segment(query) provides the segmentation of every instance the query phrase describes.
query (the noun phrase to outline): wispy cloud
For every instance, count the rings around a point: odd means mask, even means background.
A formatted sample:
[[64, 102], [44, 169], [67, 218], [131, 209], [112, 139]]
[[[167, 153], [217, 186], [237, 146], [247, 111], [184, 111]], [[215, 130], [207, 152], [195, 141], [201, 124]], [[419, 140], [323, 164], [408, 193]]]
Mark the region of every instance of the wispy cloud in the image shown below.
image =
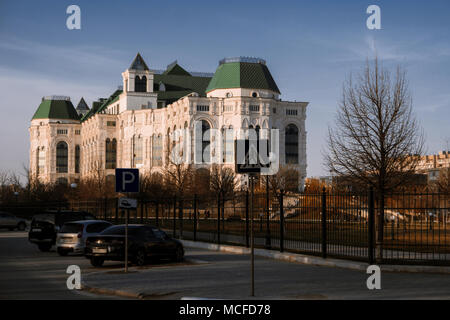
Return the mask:
[[124, 54], [121, 50], [97, 46], [63, 45], [54, 45], [31, 41], [8, 36], [0, 36], [0, 50], [14, 52], [32, 56], [33, 60], [39, 60], [43, 59], [48, 60], [52, 60], [63, 65], [65, 63], [80, 66], [89, 67], [102, 65], [107, 66], [112, 64], [115, 65], [120, 65], [124, 62], [119, 58]]
[[111, 93], [111, 88], [104, 85], [96, 85], [91, 82], [76, 82], [66, 78], [50, 77], [45, 75], [18, 70], [10, 68], [0, 67], [0, 88], [8, 88], [2, 91], [2, 99], [0, 103], [0, 111], [2, 114], [0, 126], [0, 150], [8, 150], [0, 155], [0, 170], [11, 170], [17, 172], [22, 172], [22, 164], [28, 164], [29, 138], [27, 129], [29, 126], [30, 120], [41, 101], [42, 96], [54, 94], [67, 95], [71, 97], [75, 105], [81, 97], [85, 97], [88, 103], [100, 97], [104, 97]]

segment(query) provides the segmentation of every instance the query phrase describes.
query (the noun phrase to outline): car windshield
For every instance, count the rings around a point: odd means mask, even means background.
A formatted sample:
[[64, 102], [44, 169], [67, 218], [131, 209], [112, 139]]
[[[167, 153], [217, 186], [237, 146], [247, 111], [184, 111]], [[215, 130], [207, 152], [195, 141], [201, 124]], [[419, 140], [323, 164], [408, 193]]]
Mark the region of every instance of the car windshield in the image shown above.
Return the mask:
[[33, 222], [46, 222], [54, 224], [55, 222], [55, 215], [50, 213], [51, 214], [38, 214], [33, 217]]
[[[123, 226], [113, 226], [106, 229], [102, 232], [101, 231], [101, 235], [125, 235], [125, 227]], [[133, 226], [129, 226], [128, 229], [128, 234], [132, 236], [138, 235], [140, 231], [141, 228], [139, 227]]]
[[78, 223], [65, 223], [59, 232], [60, 233], [79, 233], [83, 231], [83, 225]]

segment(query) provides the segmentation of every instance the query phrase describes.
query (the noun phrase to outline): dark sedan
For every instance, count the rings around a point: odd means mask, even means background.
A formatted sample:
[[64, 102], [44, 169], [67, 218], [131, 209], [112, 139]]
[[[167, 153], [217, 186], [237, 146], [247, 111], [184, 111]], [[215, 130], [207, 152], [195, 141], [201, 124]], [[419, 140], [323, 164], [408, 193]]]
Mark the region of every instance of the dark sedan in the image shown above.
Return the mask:
[[[158, 228], [146, 225], [128, 225], [128, 260], [137, 265], [141, 266], [145, 264], [149, 258], [169, 258], [175, 261], [182, 261], [184, 256], [184, 250], [180, 241], [171, 238], [164, 232]], [[96, 267], [102, 266], [105, 260], [120, 261], [125, 261], [125, 225], [117, 225], [105, 229], [100, 235], [88, 238], [86, 242], [85, 256], [90, 260], [92, 265]]]

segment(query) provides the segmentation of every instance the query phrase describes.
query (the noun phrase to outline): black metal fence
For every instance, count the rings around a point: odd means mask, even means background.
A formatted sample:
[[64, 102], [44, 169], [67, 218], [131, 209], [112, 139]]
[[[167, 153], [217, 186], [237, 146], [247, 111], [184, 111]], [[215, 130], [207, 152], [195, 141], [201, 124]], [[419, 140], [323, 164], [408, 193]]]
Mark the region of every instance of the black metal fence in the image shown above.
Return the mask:
[[[450, 265], [450, 196], [434, 193], [398, 193], [385, 196], [383, 232], [381, 245], [377, 217], [380, 212], [377, 195], [372, 192], [358, 194], [321, 192], [316, 194], [283, 194], [274, 196], [261, 193], [254, 194], [253, 207], [254, 242], [256, 247], [293, 252], [363, 261], [371, 263]], [[140, 199], [138, 208], [130, 211], [130, 223], [147, 223], [160, 227], [177, 238], [189, 240], [249, 246], [250, 242], [250, 221], [252, 217], [249, 193], [243, 192], [231, 198], [207, 197]], [[93, 201], [71, 201], [67, 203], [46, 204], [46, 208], [82, 210], [94, 213], [99, 218], [111, 221], [118, 224], [125, 221], [125, 211], [118, 208], [117, 199], [104, 199]], [[6, 211], [26, 211], [30, 213], [36, 211], [36, 206], [18, 204], [12, 208], [0, 208]]]

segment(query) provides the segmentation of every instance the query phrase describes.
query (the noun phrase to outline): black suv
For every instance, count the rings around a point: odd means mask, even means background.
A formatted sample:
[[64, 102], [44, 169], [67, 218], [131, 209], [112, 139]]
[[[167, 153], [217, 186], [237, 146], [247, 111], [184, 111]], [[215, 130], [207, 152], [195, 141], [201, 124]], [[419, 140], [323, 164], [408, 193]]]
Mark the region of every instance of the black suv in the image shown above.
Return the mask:
[[91, 214], [86, 212], [68, 211], [47, 211], [45, 212], [34, 215], [31, 224], [28, 238], [31, 243], [37, 244], [39, 249], [44, 252], [49, 251], [56, 242], [56, 235], [64, 223], [72, 221], [87, 220], [95, 220], [95, 217]]

